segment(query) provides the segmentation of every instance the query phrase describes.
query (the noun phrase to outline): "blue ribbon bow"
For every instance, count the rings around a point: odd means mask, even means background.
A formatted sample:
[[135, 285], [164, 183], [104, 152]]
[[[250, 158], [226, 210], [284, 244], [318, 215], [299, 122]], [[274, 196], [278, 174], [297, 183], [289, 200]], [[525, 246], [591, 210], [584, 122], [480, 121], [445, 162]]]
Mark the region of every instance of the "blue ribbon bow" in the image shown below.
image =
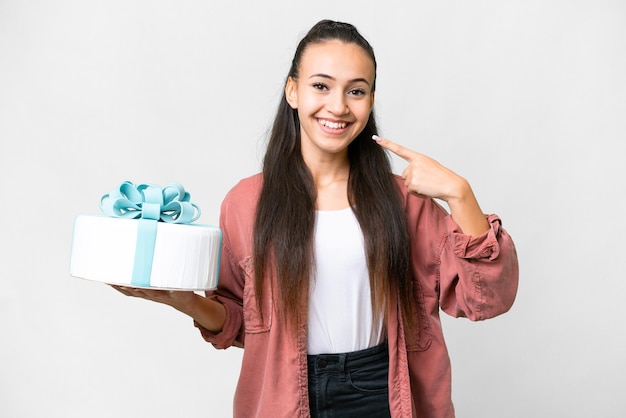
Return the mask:
[[104, 214], [109, 216], [130, 219], [139, 219], [138, 233], [131, 285], [149, 287], [156, 239], [158, 221], [183, 224], [194, 222], [200, 217], [200, 208], [195, 204], [190, 202], [190, 196], [179, 183], [169, 183], [163, 188], [150, 184], [140, 184], [136, 186], [131, 181], [124, 181], [113, 191], [102, 196], [100, 202], [100, 207]]

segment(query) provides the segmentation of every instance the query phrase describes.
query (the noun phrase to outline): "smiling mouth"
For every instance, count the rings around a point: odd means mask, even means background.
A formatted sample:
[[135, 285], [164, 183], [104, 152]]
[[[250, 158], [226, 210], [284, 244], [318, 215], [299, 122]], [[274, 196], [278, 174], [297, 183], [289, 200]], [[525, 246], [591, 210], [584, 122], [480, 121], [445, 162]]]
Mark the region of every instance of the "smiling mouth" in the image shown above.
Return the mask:
[[349, 124], [346, 122], [335, 122], [323, 119], [318, 119], [318, 122], [323, 126], [330, 129], [337, 129], [337, 130], [346, 128]]

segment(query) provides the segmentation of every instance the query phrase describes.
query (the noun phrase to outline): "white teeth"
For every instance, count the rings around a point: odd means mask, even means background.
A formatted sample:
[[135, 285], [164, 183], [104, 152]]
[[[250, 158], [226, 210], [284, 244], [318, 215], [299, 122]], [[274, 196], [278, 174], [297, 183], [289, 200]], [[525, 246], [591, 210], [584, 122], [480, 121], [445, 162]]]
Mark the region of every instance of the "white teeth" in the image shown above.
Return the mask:
[[346, 127], [348, 123], [342, 122], [333, 122], [321, 119], [319, 121], [321, 125], [325, 126], [332, 129], [342, 129]]

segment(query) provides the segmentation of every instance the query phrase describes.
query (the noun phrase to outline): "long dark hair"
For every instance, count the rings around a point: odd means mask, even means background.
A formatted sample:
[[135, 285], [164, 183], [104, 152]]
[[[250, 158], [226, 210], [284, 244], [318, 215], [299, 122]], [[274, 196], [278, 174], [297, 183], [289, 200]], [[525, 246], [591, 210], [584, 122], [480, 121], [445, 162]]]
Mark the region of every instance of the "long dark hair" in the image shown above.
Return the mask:
[[[308, 295], [309, 283], [314, 267], [313, 235], [316, 217], [315, 206], [317, 194], [311, 173], [305, 164], [301, 151], [300, 121], [296, 110], [289, 107], [284, 90], [272, 128], [263, 164], [263, 184], [257, 208], [254, 232], [254, 251], [255, 287], [259, 308], [263, 290], [262, 285], [268, 271], [273, 271], [277, 278], [279, 315], [294, 327], [299, 323], [299, 312]], [[398, 294], [406, 325], [413, 327], [413, 294], [409, 260], [410, 245], [400, 192], [393, 177], [390, 160], [384, 150], [370, 138], [378, 132], [373, 111], [365, 127], [347, 148], [350, 167], [348, 183], [348, 199], [364, 234], [366, 256], [370, 279], [373, 311], [376, 319], [386, 315], [385, 307], [392, 293]], [[376, 72], [376, 62], [373, 49], [352, 24], [323, 20], [314, 25], [298, 45], [287, 76], [297, 80], [302, 54], [309, 45], [331, 40], [337, 40], [358, 45], [371, 57]]]

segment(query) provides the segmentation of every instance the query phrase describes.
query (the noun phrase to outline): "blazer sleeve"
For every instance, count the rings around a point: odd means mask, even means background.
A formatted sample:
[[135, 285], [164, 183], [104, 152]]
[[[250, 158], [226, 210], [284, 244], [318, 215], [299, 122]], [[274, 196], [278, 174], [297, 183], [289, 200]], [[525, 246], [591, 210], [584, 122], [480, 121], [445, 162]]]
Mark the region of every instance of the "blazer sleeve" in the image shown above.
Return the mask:
[[443, 218], [444, 232], [437, 257], [440, 307], [443, 311], [454, 317], [465, 317], [475, 321], [491, 318], [508, 311], [513, 305], [518, 288], [519, 272], [517, 253], [512, 238], [502, 226], [501, 219], [495, 214], [485, 216], [491, 228], [479, 237], [472, 237], [464, 234], [449, 214]]
[[216, 348], [223, 349], [233, 346], [243, 347], [244, 341], [243, 296], [245, 281], [245, 274], [240, 262], [240, 258], [234, 250], [233, 242], [238, 242], [237, 240], [249, 238], [245, 231], [240, 230], [248, 223], [240, 219], [238, 210], [243, 206], [236, 203], [235, 193], [231, 192], [224, 200], [221, 206], [220, 219], [220, 227], [222, 231], [222, 249], [218, 285], [217, 289], [206, 292], [206, 297], [214, 299], [222, 304], [226, 311], [226, 319], [222, 330], [218, 333], [214, 333], [203, 327], [194, 320], [194, 325], [199, 329], [203, 338], [208, 342], [212, 343]]

